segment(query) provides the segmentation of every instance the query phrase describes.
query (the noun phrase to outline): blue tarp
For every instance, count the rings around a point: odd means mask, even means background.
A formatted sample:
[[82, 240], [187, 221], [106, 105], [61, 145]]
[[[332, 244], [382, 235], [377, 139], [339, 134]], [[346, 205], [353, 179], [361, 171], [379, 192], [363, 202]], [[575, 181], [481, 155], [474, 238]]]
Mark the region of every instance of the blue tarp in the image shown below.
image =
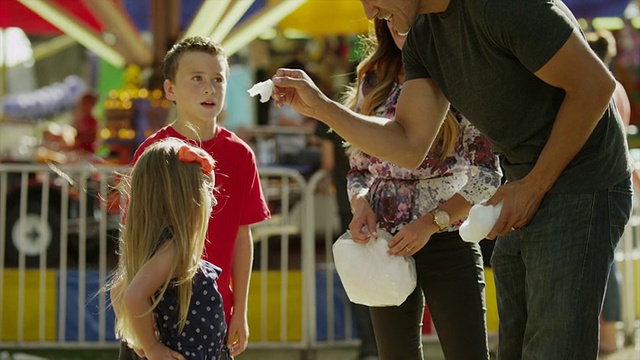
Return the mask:
[[634, 2], [637, 0], [563, 0], [565, 4], [569, 7], [576, 17], [581, 18], [608, 17], [622, 17], [625, 9], [630, 2]]
[[[150, 31], [150, 16], [151, 0], [125, 0], [123, 4], [126, 11], [136, 26], [140, 31]], [[180, 29], [185, 29], [191, 21], [202, 4], [203, 0], [181, 0], [180, 7], [180, 14], [177, 15], [180, 17]], [[256, 0], [251, 5], [247, 11], [240, 20], [239, 23], [255, 13], [265, 6], [267, 0]], [[216, 0], [208, 0], [212, 2]], [[220, 11], [224, 11], [224, 9], [220, 9]]]
[[[86, 272], [84, 301], [80, 304], [78, 303], [79, 293], [79, 271], [69, 270], [67, 274], [66, 291], [66, 306], [65, 330], [64, 339], [57, 339], [60, 341], [76, 341], [80, 338], [78, 321], [79, 317], [79, 311], [84, 312], [84, 340], [90, 342], [98, 341], [100, 330], [104, 331], [106, 341], [115, 341], [115, 315], [111, 306], [106, 309], [104, 329], [100, 329], [99, 316], [100, 318], [99, 293], [100, 289], [99, 278], [99, 272], [90, 270]], [[58, 284], [60, 289], [60, 274], [58, 274]], [[58, 326], [63, 319], [58, 319]], [[106, 296], [108, 302], [109, 296], [107, 292]]]

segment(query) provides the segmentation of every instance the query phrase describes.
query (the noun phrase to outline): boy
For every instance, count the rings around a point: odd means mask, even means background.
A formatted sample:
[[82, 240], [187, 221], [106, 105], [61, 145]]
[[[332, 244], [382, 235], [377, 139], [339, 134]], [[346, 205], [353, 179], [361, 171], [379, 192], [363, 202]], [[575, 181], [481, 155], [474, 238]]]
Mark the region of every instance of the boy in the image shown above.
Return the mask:
[[[163, 67], [165, 97], [176, 104], [177, 118], [173, 123], [159, 130], [144, 141], [134, 154], [134, 163], [148, 145], [165, 138], [175, 137], [197, 145], [215, 158], [216, 196], [218, 202], [210, 218], [204, 258], [223, 269], [217, 283], [222, 294], [226, 321], [228, 325], [228, 343], [232, 357], [246, 350], [249, 332], [247, 321], [247, 300], [253, 253], [253, 246], [250, 225], [269, 218], [270, 214], [260, 186], [254, 154], [249, 146], [233, 133], [216, 124], [224, 105], [229, 67], [225, 53], [221, 46], [207, 38], [197, 36], [184, 39], [175, 44], [166, 54]], [[132, 357], [123, 357], [123, 352], [134, 355], [125, 345], [121, 347], [120, 359]]]

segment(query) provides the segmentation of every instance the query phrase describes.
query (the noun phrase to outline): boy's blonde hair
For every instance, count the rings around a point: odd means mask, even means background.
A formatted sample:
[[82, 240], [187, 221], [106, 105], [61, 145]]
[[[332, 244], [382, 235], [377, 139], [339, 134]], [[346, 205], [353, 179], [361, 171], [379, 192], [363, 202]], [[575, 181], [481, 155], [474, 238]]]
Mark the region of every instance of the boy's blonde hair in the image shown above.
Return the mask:
[[[119, 242], [119, 262], [108, 288], [112, 289], [112, 304], [119, 315], [116, 324], [116, 334], [133, 346], [137, 343], [127, 311], [122, 302], [125, 291], [138, 272], [154, 255], [160, 246], [162, 235], [169, 233], [168, 241], [173, 242], [176, 253], [171, 265], [170, 276], [154, 297], [149, 313], [156, 307], [169, 285], [177, 287], [177, 292], [180, 332], [185, 324], [192, 292], [192, 280], [198, 268], [198, 263], [203, 253], [211, 209], [216, 203], [213, 193], [215, 180], [213, 171], [206, 173], [198, 162], [187, 162], [179, 159], [179, 152], [182, 147], [186, 147], [197, 155], [213, 163], [211, 156], [201, 149], [174, 138], [169, 138], [150, 145], [138, 159], [123, 190], [129, 198], [126, 219]], [[119, 289], [119, 293], [114, 293], [114, 289]]]
[[[365, 115], [374, 115], [376, 110], [387, 101], [396, 82], [398, 77], [403, 72], [402, 55], [401, 51], [396, 45], [385, 20], [374, 19], [374, 28], [367, 37], [361, 39], [364, 52], [363, 60], [358, 64], [356, 71], [357, 82], [348, 87], [342, 98], [342, 102], [351, 109], [355, 109], [358, 100], [362, 95], [362, 101], [359, 112]], [[430, 154], [434, 156], [438, 141], [442, 141], [441, 153], [437, 154], [442, 159], [446, 158], [454, 149], [460, 130], [460, 123], [450, 110], [448, 111], [444, 122], [440, 128], [438, 135], [431, 148]], [[361, 94], [359, 85], [365, 80], [365, 76], [373, 76], [375, 80], [375, 86], [366, 94]], [[351, 154], [358, 150], [350, 146], [346, 153]]]

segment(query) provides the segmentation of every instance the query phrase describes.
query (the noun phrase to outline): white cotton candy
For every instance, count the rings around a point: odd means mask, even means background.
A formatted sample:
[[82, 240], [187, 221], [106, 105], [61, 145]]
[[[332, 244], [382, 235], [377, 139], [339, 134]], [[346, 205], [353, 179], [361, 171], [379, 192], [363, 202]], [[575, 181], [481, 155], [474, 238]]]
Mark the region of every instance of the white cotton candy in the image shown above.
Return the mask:
[[470, 210], [468, 218], [464, 221], [459, 230], [460, 235], [464, 241], [471, 242], [478, 242], [486, 238], [498, 219], [502, 206], [502, 201], [494, 206], [489, 206], [478, 204], [474, 205]]
[[274, 84], [271, 79], [265, 80], [267, 81], [260, 82], [256, 84], [247, 91], [252, 97], [260, 93], [260, 102], [264, 103], [268, 102], [271, 96], [273, 89]]

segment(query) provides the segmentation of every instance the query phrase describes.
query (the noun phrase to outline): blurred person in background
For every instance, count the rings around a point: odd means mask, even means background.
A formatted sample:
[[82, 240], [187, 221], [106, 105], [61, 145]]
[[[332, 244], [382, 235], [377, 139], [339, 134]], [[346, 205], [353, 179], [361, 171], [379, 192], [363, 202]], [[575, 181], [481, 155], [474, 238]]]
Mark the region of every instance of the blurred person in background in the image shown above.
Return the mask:
[[[600, 334], [600, 352], [604, 354], [616, 352], [620, 347], [618, 340], [618, 333], [617, 323], [622, 320], [621, 313], [621, 274], [615, 258], [610, 270], [601, 313]], [[612, 59], [617, 55], [615, 38], [609, 30], [600, 30], [586, 33], [585, 35], [590, 47], [609, 69], [610, 68]], [[626, 92], [622, 84], [616, 79], [616, 86], [612, 99], [621, 116], [625, 128], [629, 127], [631, 109], [630, 108], [630, 101]], [[639, 186], [637, 174], [633, 173], [634, 185]]]
[[87, 92], [79, 98], [77, 113], [72, 124], [76, 131], [76, 135], [73, 150], [85, 152], [88, 154], [94, 154], [97, 146], [97, 138], [99, 126], [97, 119], [93, 116], [93, 110], [98, 100], [98, 96], [92, 92]]

